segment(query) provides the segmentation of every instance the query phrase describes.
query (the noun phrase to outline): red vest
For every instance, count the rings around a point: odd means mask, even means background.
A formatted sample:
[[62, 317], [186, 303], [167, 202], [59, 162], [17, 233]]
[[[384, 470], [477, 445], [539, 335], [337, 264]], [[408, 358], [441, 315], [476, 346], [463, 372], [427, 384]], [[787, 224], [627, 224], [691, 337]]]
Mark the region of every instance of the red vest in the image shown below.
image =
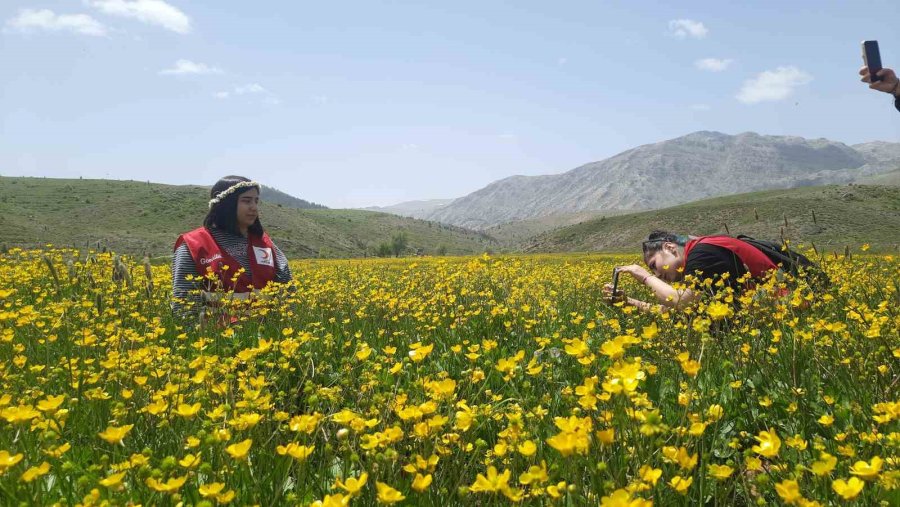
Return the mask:
[[767, 271], [778, 269], [777, 265], [762, 252], [750, 244], [729, 236], [705, 236], [688, 241], [684, 248], [684, 257], [686, 263], [689, 254], [693, 247], [700, 243], [708, 244], [722, 247], [729, 250], [735, 254], [742, 263], [746, 266], [752, 277], [757, 278], [763, 278]]
[[261, 289], [274, 280], [277, 269], [274, 246], [267, 234], [259, 236], [250, 233], [249, 238], [247, 256], [249, 260], [251, 277], [244, 273], [232, 282], [234, 275], [242, 267], [240, 263], [218, 246], [210, 232], [204, 226], [179, 236], [173, 249], [177, 250], [181, 244], [186, 244], [196, 267], [197, 273], [203, 275], [212, 272], [217, 275], [219, 283], [218, 287], [211, 283], [207, 282], [207, 290], [213, 291], [217, 288], [235, 292], [249, 292], [251, 284], [254, 289]]

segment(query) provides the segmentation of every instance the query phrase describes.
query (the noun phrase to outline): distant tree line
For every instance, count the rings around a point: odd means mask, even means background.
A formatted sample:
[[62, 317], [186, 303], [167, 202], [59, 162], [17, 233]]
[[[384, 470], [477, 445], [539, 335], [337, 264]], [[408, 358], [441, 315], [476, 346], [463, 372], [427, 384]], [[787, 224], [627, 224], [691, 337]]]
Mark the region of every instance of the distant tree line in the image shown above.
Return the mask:
[[[408, 252], [409, 248], [409, 241], [406, 232], [399, 232], [392, 237], [390, 241], [385, 241], [379, 244], [374, 253], [379, 257], [400, 257]], [[444, 244], [438, 246], [434, 253], [435, 255], [442, 256], [446, 255], [448, 250]], [[418, 256], [425, 254], [424, 249], [418, 247], [414, 253]]]

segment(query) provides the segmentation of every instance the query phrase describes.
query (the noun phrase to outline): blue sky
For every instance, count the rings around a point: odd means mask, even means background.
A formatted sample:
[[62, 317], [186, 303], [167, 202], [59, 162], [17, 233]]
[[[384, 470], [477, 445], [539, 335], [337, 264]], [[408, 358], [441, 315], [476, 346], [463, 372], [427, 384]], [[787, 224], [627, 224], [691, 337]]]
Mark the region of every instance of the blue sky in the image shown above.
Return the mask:
[[632, 2], [460, 1], [256, 2], [221, 0], [1, 0], [0, 13], [0, 175], [136, 179], [177, 184], [210, 184], [224, 174], [244, 174], [301, 197], [335, 207], [383, 205], [411, 199], [459, 197], [508, 175], [559, 173], [639, 145], [702, 130], [825, 137], [850, 144], [879, 139], [900, 142], [900, 117], [887, 95], [870, 91], [858, 81], [861, 39], [879, 39], [885, 66], [900, 67], [900, 1], [842, 2]]

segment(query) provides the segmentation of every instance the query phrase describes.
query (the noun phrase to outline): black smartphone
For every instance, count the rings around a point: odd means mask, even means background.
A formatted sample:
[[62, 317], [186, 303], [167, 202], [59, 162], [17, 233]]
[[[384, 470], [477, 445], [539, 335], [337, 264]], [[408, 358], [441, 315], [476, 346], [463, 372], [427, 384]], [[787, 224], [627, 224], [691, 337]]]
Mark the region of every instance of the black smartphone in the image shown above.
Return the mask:
[[613, 277], [611, 301], [615, 302], [617, 297], [618, 291], [618, 283], [620, 271], [616, 266], [613, 271]]
[[864, 63], [868, 68], [871, 82], [881, 81], [880, 77], [876, 75], [882, 68], [882, 66], [878, 42], [874, 40], [862, 41], [862, 47]]

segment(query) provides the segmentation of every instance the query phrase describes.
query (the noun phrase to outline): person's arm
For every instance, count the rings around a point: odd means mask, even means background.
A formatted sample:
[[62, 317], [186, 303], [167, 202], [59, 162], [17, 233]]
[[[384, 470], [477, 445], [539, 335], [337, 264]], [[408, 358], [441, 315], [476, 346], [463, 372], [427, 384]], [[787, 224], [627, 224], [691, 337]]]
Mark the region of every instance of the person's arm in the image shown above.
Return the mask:
[[198, 289], [197, 282], [186, 279], [190, 276], [197, 277], [196, 267], [186, 244], [181, 244], [175, 251], [172, 262], [172, 310], [175, 315], [181, 317], [188, 317], [198, 314], [203, 305]]
[[654, 304], [633, 298], [627, 296], [626, 303], [636, 308], [640, 311], [647, 313], [662, 313], [666, 311], [670, 308], [665, 305], [661, 304]]
[[640, 311], [649, 313], [656, 312], [660, 312], [661, 313], [667, 310], [668, 308], [660, 304], [655, 305], [651, 303], [636, 299], [637, 298], [628, 297], [620, 290], [616, 290], [617, 294], [613, 296], [613, 288], [612, 284], [605, 284], [603, 288], [603, 292], [606, 298], [611, 302], [622, 302], [636, 308]]
[[284, 253], [273, 243], [277, 269], [275, 277], [275, 281], [281, 283], [288, 283], [293, 279], [288, 260]]
[[890, 94], [894, 97], [894, 105], [900, 112], [900, 78], [896, 75], [895, 71], [889, 68], [882, 68], [876, 75], [882, 79], [873, 83], [867, 66], [863, 66], [859, 72], [862, 81], [868, 83], [870, 88], [879, 91]]
[[[689, 289], [677, 289], [663, 280], [657, 277], [641, 266], [635, 264], [621, 267], [620, 271], [628, 272], [638, 281], [652, 290], [658, 301], [665, 307], [679, 309], [690, 304], [695, 300], [695, 293]], [[645, 305], [650, 304], [634, 300]]]

